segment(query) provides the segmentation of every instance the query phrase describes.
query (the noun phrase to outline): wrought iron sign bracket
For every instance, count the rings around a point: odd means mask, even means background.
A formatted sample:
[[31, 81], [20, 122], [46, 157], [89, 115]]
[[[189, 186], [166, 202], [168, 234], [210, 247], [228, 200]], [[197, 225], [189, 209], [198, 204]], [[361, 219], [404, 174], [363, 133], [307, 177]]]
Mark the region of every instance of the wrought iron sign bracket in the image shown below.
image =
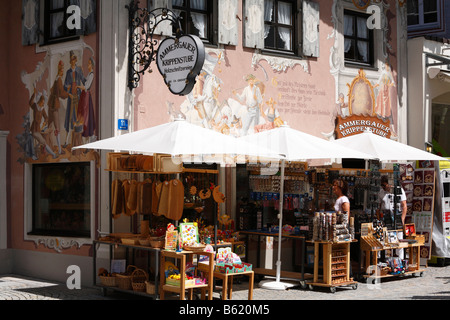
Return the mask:
[[170, 22], [172, 26], [176, 26], [176, 37], [177, 39], [183, 35], [179, 16], [171, 10], [167, 8], [158, 8], [150, 11], [146, 8], [139, 7], [139, 1], [132, 0], [130, 4], [126, 6], [129, 12], [129, 24], [128, 65], [128, 86], [130, 90], [136, 89], [144, 72], [152, 72], [151, 64], [156, 58], [157, 49], [160, 41], [154, 38], [156, 27], [163, 22]]

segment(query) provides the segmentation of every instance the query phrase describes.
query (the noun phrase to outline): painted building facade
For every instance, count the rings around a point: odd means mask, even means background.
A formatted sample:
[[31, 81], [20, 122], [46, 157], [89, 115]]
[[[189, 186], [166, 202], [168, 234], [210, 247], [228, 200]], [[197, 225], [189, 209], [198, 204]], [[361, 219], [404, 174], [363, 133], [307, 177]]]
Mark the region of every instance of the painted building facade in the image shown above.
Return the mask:
[[[66, 270], [69, 265], [80, 265], [84, 284], [92, 284], [92, 240], [101, 232], [110, 231], [109, 192], [110, 176], [105, 171], [106, 153], [71, 151], [72, 146], [166, 123], [181, 115], [189, 122], [233, 136], [241, 136], [287, 124], [291, 127], [325, 139], [332, 139], [359, 132], [369, 125], [380, 134], [402, 142], [407, 140], [406, 85], [406, 10], [405, 1], [389, 0], [370, 1], [344, 0], [311, 1], [245, 0], [184, 1], [170, 0], [141, 1], [140, 5], [149, 9], [167, 7], [183, 17], [181, 27], [185, 33], [197, 35], [203, 40], [206, 52], [205, 63], [192, 92], [185, 97], [171, 94], [154, 64], [141, 77], [135, 89], [129, 89], [129, 0], [79, 1], [81, 26], [71, 33], [63, 26], [74, 14], [67, 14], [61, 21], [56, 9], [69, 7], [72, 2], [24, 0], [22, 4], [2, 0], [2, 23], [9, 25], [3, 29], [1, 63], [8, 75], [2, 79], [0, 126], [5, 147], [1, 149], [1, 163], [8, 173], [0, 184], [7, 185], [6, 206], [0, 207], [0, 221], [7, 221], [5, 240], [0, 241], [1, 270], [62, 280], [67, 278]], [[233, 169], [221, 169], [221, 179], [229, 191], [234, 189]], [[163, 37], [173, 35], [172, 27], [161, 22], [155, 32]], [[237, 200], [231, 197], [224, 208], [233, 217]], [[34, 30], [44, 28], [46, 19], [61, 28], [47, 28], [43, 35]], [[118, 122], [128, 120], [128, 131], [119, 130]], [[74, 200], [58, 201], [66, 197], [66, 191]]]

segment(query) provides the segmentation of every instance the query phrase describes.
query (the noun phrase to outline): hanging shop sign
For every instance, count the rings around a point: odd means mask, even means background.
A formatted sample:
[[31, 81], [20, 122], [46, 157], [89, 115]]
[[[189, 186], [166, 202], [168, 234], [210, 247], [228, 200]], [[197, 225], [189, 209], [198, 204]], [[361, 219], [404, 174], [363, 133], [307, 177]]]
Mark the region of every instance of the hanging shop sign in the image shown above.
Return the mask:
[[377, 117], [371, 117], [355, 115], [351, 115], [344, 118], [340, 116], [337, 117], [335, 131], [337, 140], [338, 139], [346, 137], [361, 133], [369, 129], [374, 133], [387, 138], [391, 137], [390, 121], [386, 121]]
[[183, 96], [189, 94], [192, 90], [195, 84], [196, 77], [200, 72], [204, 64], [205, 58], [205, 51], [203, 43], [197, 36], [191, 35], [185, 35], [178, 38], [168, 38], [161, 42], [159, 46], [156, 59], [158, 68], [163, 78], [171, 93]]

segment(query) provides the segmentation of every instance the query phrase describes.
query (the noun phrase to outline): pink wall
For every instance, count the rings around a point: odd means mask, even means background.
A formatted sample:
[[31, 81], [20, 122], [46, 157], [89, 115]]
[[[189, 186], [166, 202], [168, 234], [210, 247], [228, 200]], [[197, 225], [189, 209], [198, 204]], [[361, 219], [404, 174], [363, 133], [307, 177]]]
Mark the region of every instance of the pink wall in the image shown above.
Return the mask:
[[[253, 50], [242, 47], [242, 35], [237, 46], [225, 46], [224, 60], [215, 67], [213, 74], [222, 81], [218, 104], [233, 98], [233, 89], [240, 93], [247, 84], [243, 78], [248, 74], [253, 74], [262, 82], [266, 89], [264, 97], [264, 109], [268, 107], [266, 103], [271, 97], [277, 102], [276, 106], [283, 121], [287, 121], [291, 127], [318, 136], [323, 132], [329, 132], [333, 130], [334, 126], [331, 120], [333, 115], [335, 95], [334, 79], [330, 73], [328, 59], [333, 40], [327, 40], [327, 35], [332, 32], [330, 6], [321, 5], [320, 44], [320, 57], [316, 59], [306, 59], [308, 71], [298, 64], [283, 71], [274, 71], [266, 60], [261, 60], [258, 65], [252, 67]], [[141, 129], [170, 121], [170, 117], [167, 113], [167, 103], [173, 103], [174, 107], [179, 108], [186, 98], [172, 95], [166, 87], [156, 65], [152, 65], [154, 72], [150, 74], [147, 73], [141, 82], [141, 86], [136, 92], [135, 110], [137, 129]], [[238, 34], [242, 34], [241, 25]]]
[[[23, 156], [15, 137], [25, 132], [22, 126], [24, 120], [23, 118], [30, 110], [29, 104], [30, 94], [21, 78], [22, 72], [31, 73], [36, 70], [38, 64], [43, 62], [46, 54], [42, 53], [36, 54], [36, 45], [26, 46], [22, 45], [21, 25], [22, 5], [21, 1], [0, 0], [0, 26], [3, 26], [0, 30], [0, 69], [5, 71], [0, 79], [0, 103], [5, 113], [0, 112], [0, 130], [10, 131], [8, 139], [9, 148], [10, 190], [8, 201], [10, 208], [9, 222], [10, 227], [9, 231], [10, 247], [15, 249], [34, 250], [45, 252], [56, 252], [45, 248], [41, 245], [36, 248], [34, 242], [24, 242], [24, 165], [17, 161]], [[81, 255], [85, 256], [89, 254], [90, 247], [84, 246], [79, 250], [75, 249], [66, 250], [63, 254]], [[47, 85], [48, 71], [46, 71], [36, 87], [39, 91], [43, 90], [50, 91]], [[95, 34], [83, 38], [97, 53], [97, 38]], [[83, 60], [82, 70], [87, 70], [87, 53]], [[93, 90], [93, 100], [97, 102], [96, 83]]]
[[[253, 66], [252, 61], [254, 50], [247, 49], [242, 47], [242, 24], [238, 32], [240, 43], [236, 46], [225, 46], [224, 60], [214, 68], [213, 74], [222, 81], [221, 88], [217, 104], [223, 103], [233, 97], [233, 89], [241, 93], [246, 84], [243, 78], [250, 73], [256, 76], [265, 86], [264, 107], [268, 107], [266, 103], [271, 97], [277, 102], [276, 106], [283, 121], [287, 121], [291, 127], [324, 138], [323, 133], [333, 132], [334, 126], [334, 118], [337, 102], [335, 89], [336, 85], [334, 77], [330, 74], [330, 50], [334, 43], [334, 37], [326, 38], [333, 32], [332, 13], [332, 1], [325, 1], [320, 1], [320, 57], [301, 60], [307, 62], [308, 72], [300, 65], [289, 67], [284, 71], [274, 71], [266, 60], [260, 60], [259, 65]], [[153, 74], [146, 73], [136, 91], [135, 110], [135, 117], [136, 131], [170, 121], [167, 105], [172, 103], [176, 110], [186, 102], [186, 97], [173, 96], [165, 85], [156, 65], [152, 64]], [[395, 53], [397, 49], [396, 20], [396, 0], [391, 0], [388, 14], [389, 24], [388, 38], [392, 47], [389, 60], [395, 77], [397, 64]], [[242, 17], [242, 8], [238, 15]], [[359, 70], [355, 69], [355, 77]], [[263, 72], [267, 72], [267, 79]], [[331, 5], [324, 5], [327, 2]]]

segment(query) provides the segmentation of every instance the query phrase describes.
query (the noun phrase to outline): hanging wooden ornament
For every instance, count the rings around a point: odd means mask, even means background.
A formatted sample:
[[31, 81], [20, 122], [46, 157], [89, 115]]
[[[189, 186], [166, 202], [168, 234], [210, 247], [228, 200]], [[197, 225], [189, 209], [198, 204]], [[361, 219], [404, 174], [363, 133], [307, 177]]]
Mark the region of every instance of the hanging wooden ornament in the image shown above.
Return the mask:
[[220, 186], [216, 186], [213, 191], [213, 197], [215, 201], [215, 202], [220, 203], [224, 203], [226, 198], [224, 194], [220, 192]]

